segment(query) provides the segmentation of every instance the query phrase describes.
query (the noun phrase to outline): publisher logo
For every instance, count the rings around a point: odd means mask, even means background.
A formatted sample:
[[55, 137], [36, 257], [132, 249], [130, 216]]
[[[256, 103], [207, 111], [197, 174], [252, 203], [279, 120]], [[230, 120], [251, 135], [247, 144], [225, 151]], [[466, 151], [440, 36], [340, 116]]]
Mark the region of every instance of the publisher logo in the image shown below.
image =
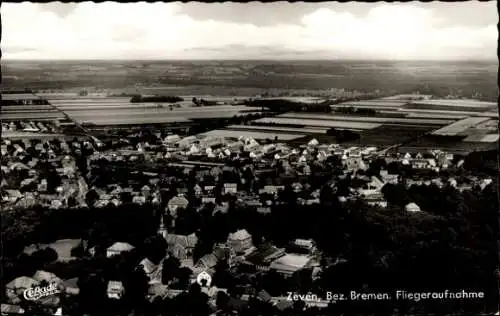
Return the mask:
[[52, 283], [45, 287], [38, 287], [40, 286], [30, 288], [25, 290], [23, 293], [23, 295], [26, 300], [33, 301], [37, 300], [41, 298], [53, 295], [59, 294], [60, 292], [61, 291], [57, 288], [57, 284], [56, 283]]

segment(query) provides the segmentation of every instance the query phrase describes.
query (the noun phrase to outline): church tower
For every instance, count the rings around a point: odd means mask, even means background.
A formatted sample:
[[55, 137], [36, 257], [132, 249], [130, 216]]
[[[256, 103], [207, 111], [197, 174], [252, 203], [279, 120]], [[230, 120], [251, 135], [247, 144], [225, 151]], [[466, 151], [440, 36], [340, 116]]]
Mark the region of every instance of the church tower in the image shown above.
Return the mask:
[[229, 252], [227, 260], [228, 265], [231, 269], [232, 268], [236, 265], [235, 257], [236, 259], [236, 254], [235, 250], [231, 247], [227, 247], [229, 248], [228, 251]]
[[158, 230], [158, 234], [160, 234], [166, 241], [168, 232], [164, 224], [164, 214], [161, 214], [160, 217], [160, 224]]

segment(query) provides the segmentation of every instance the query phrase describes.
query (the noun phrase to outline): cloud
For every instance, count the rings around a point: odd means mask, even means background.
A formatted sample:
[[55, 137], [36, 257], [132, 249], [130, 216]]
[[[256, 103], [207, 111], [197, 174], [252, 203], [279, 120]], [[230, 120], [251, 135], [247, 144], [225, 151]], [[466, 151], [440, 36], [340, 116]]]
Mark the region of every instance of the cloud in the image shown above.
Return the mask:
[[111, 2], [96, 4], [90, 2], [80, 3], [64, 16], [42, 9], [39, 4], [25, 3], [6, 3], [1, 6], [3, 30], [2, 47], [31, 48], [27, 50], [5, 49], [3, 58], [34, 59], [123, 59], [159, 58], [166, 59], [199, 58], [215, 59], [220, 58], [259, 58], [258, 51], [265, 51], [265, 58], [311, 58], [436, 59], [474, 59], [495, 58], [498, 33], [495, 20], [488, 27], [440, 27], [442, 20], [429, 9], [407, 5], [381, 4], [375, 5], [365, 17], [358, 17], [348, 12], [338, 12], [331, 9], [318, 7], [316, 11], [303, 15], [302, 19], [293, 23], [257, 26], [252, 24], [213, 20], [196, 20], [182, 13], [182, 3], [122, 4]]
[[[188, 59], [193, 58], [202, 54], [209, 56], [217, 56], [221, 59], [237, 59], [268, 60], [277, 59], [277, 55], [281, 59], [311, 59], [310, 53], [306, 51], [294, 50], [272, 46], [229, 45], [225, 47], [213, 48], [196, 47], [194, 48], [185, 49], [183, 56]], [[337, 57], [333, 55], [331, 51], [314, 50], [314, 55], [316, 58], [325, 59], [337, 59]]]
[[8, 46], [2, 45], [2, 53], [5, 54], [14, 54], [25, 53], [34, 52], [38, 51], [34, 48], [30, 47], [24, 47]]

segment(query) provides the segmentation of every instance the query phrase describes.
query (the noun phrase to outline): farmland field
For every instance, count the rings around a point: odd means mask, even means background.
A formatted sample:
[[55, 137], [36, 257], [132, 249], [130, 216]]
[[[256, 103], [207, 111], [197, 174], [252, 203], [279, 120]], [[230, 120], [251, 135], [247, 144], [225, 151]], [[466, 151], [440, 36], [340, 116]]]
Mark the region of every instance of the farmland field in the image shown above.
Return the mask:
[[399, 118], [377, 117], [350, 116], [342, 115], [331, 115], [309, 114], [290, 114], [286, 113], [279, 116], [279, 117], [297, 119], [313, 119], [322, 120], [345, 121], [360, 122], [383, 123], [393, 123], [395, 124], [400, 123], [415, 124], [438, 125], [446, 125], [454, 122], [454, 120], [434, 119], [408, 118]]
[[340, 108], [349, 108], [351, 107], [359, 109], [370, 109], [379, 111], [380, 110], [391, 110], [396, 111], [400, 109], [400, 107], [398, 106], [387, 106], [363, 105], [358, 105], [354, 106], [350, 105], [339, 104], [337, 105], [333, 105], [329, 106], [333, 109]]
[[57, 108], [63, 111], [73, 119], [81, 123], [91, 123], [97, 125], [153, 124], [177, 122], [186, 122], [191, 119], [229, 118], [238, 115], [245, 114], [249, 114], [248, 110], [254, 113], [258, 113], [255, 108], [243, 106], [219, 105], [221, 106], [192, 107], [170, 108], [168, 103], [158, 103], [164, 106], [159, 108], [156, 103], [128, 103], [129, 99], [117, 98], [108, 99], [85, 99], [69, 102], [62, 100], [51, 101]]
[[464, 105], [460, 106], [456, 106], [443, 104], [411, 104], [411, 103], [404, 106], [405, 109], [409, 109], [414, 110], [412, 109], [425, 110], [450, 110], [474, 112], [482, 112], [495, 110], [490, 106], [480, 107], [475, 105], [473, 106], [468, 106]]
[[[80, 96], [78, 92], [61, 92], [63, 91], [57, 92], [53, 92], [47, 93], [38, 91], [36, 94], [38, 96], [45, 99], [56, 100], [80, 100], [86, 98], [88, 99], [90, 97], [95, 98], [98, 97], [93, 95], [91, 96], [89, 95], [84, 97]], [[99, 97], [101, 98], [105, 98], [104, 95], [103, 97]], [[67, 89], [70, 90], [72, 89]]]
[[16, 94], [2, 93], [2, 100], [10, 100], [8, 101], [21, 99], [28, 100], [37, 100], [41, 98], [31, 93]]
[[93, 103], [88, 105], [72, 104], [58, 104], [60, 105], [55, 104], [60, 110], [67, 111], [80, 111], [103, 110], [111, 109], [115, 111], [118, 109], [124, 109], [128, 111], [130, 110], [139, 109], [145, 110], [147, 109], [151, 111], [150, 109], [165, 110], [169, 110], [170, 104], [166, 103], [135, 103], [101, 104], [97, 104]]
[[[436, 119], [455, 120], [459, 120], [465, 118], [466, 118], [466, 116], [457, 114], [446, 114], [418, 113], [410, 113], [405, 116], [408, 118], [425, 118]], [[397, 112], [400, 113], [402, 112]]]
[[498, 142], [499, 138], [499, 134], [491, 134], [484, 136], [483, 139], [479, 140], [482, 142]]
[[377, 99], [379, 100], [370, 100], [358, 101], [354, 101], [339, 103], [338, 106], [348, 106], [359, 107], [357, 106], [364, 107], [374, 107], [372, 106], [379, 107], [401, 107], [408, 103], [406, 102], [405, 102], [397, 100], [394, 101], [390, 100], [383, 100]]
[[255, 122], [260, 123], [292, 125], [311, 127], [325, 127], [329, 128], [364, 129], [369, 129], [376, 128], [382, 124], [371, 123], [365, 122], [355, 122], [335, 120], [328, 120], [300, 119], [276, 117], [274, 118], [264, 118], [256, 120]]
[[61, 108], [69, 115], [76, 118], [79, 117], [90, 117], [97, 116], [95, 117], [113, 116], [142, 115], [161, 115], [175, 117], [177, 116], [193, 118], [198, 118], [226, 116], [230, 115], [232, 116], [246, 110], [250, 110], [255, 111], [255, 108], [245, 107], [236, 107], [225, 108], [213, 107], [186, 109], [181, 109], [175, 108], [171, 110], [168, 107], [164, 108], [125, 108], [118, 110], [116, 106], [108, 107], [100, 106], [102, 107], [92, 107], [86, 110], [67, 108]]
[[329, 129], [325, 128], [321, 129], [322, 128], [293, 128], [274, 126], [267, 126], [247, 125], [231, 125], [226, 128], [232, 130], [255, 131], [259, 131], [280, 132], [288, 132], [309, 133], [325, 133]]
[[480, 117], [471, 117], [464, 119], [444, 127], [432, 133], [435, 135], [448, 136], [453, 136], [462, 133], [468, 129], [477, 125], [484, 122], [489, 120], [488, 118]]
[[265, 98], [268, 100], [278, 99], [282, 99], [293, 102], [304, 103], [312, 103], [312, 104], [316, 103], [320, 103], [326, 101], [326, 99], [313, 97], [292, 97], [276, 98], [270, 97], [272, 98]]
[[411, 94], [398, 94], [400, 95], [395, 95], [381, 98], [378, 100], [395, 101], [408, 101], [418, 99], [427, 99], [432, 97], [432, 95], [427, 95], [417, 94], [419, 95]]
[[496, 103], [465, 99], [438, 99], [436, 100], [429, 100], [413, 101], [412, 104], [425, 105], [442, 105], [452, 107], [467, 107], [490, 108], [498, 106]]
[[360, 139], [356, 141], [350, 143], [356, 144], [360, 143], [364, 145], [371, 146], [388, 146], [400, 143], [404, 143], [412, 140], [418, 137], [423, 135], [432, 130], [430, 127], [420, 126], [406, 126], [385, 124], [381, 126], [370, 130], [361, 131], [360, 135]]
[[269, 132], [262, 132], [242, 131], [220, 130], [213, 130], [200, 135], [220, 137], [238, 138], [242, 136], [246, 137], [250, 137], [256, 139], [273, 139], [277, 136], [279, 141], [280, 140], [286, 141], [304, 137], [306, 135], [294, 134], [290, 134], [274, 132], [275, 133]]
[[[153, 105], [159, 103], [169, 103], [167, 102], [157, 102], [135, 103], [131, 103], [131, 97], [124, 97], [104, 96], [102, 97], [96, 97], [90, 98], [86, 97], [78, 98], [55, 98], [47, 97], [46, 99], [55, 104], [80, 105], [88, 104], [92, 105], [107, 104], [146, 104]], [[178, 96], [184, 99], [184, 101], [176, 102], [174, 103], [187, 106], [194, 106], [192, 100], [193, 98], [202, 99], [212, 100], [227, 103], [224, 105], [229, 105], [234, 102], [243, 100], [246, 98], [237, 97], [239, 98], [219, 96], [195, 95], [191, 95], [189, 96]]]
[[[95, 128], [126, 128], [130, 125], [167, 123], [196, 124], [193, 120], [247, 115], [249, 110], [256, 112], [261, 109], [235, 106], [192, 107], [192, 97], [216, 101], [232, 102], [236, 98], [248, 98], [260, 95], [264, 98], [278, 97], [295, 101], [316, 103], [326, 99], [357, 96], [378, 90], [376, 94], [380, 99], [348, 102], [332, 106], [333, 108], [348, 107], [378, 110], [381, 117], [335, 115], [287, 114], [283, 116], [256, 120], [257, 126], [232, 126], [224, 130], [218, 126], [211, 133], [223, 136], [248, 134], [256, 138], [295, 138], [309, 134], [327, 138], [325, 131], [332, 127], [360, 132], [362, 143], [382, 146], [408, 142], [407, 147], [442, 146], [436, 140], [422, 135], [467, 116], [498, 118], [496, 103], [481, 103], [469, 100], [442, 100], [414, 101], [382, 99], [387, 95], [417, 92], [442, 97], [452, 93], [467, 97], [478, 91], [484, 100], [496, 101], [498, 95], [497, 78], [498, 62], [376, 62], [344, 61], [289, 61], [283, 62], [261, 61], [99, 61], [37, 62], [5, 61], [2, 67], [4, 77], [3, 88], [16, 89], [28, 88], [38, 90], [37, 95], [46, 98], [77, 121], [96, 124]], [[21, 108], [17, 106], [2, 111], [1, 118], [61, 118], [63, 114], [32, 105]], [[496, 137], [489, 129], [476, 128], [466, 141], [443, 141], [443, 147], [470, 145], [474, 148], [480, 148]], [[182, 96], [186, 100], [178, 103], [182, 107], [170, 109], [168, 103], [129, 103], [131, 94], [169, 95]], [[83, 89], [90, 94], [83, 97], [78, 95]], [[418, 143], [409, 142], [419, 137]], [[38, 98], [31, 94], [25, 98]]]
[[12, 120], [50, 120], [65, 119], [64, 115], [60, 112], [39, 112], [41, 111], [33, 112], [24, 112], [6, 113], [2, 111], [0, 115], [1, 120], [7, 120], [5, 121]]
[[176, 123], [189, 122], [189, 120], [185, 118], [179, 117], [164, 117], [153, 115], [136, 116], [132, 117], [126, 115], [122, 117], [116, 116], [105, 117], [101, 118], [95, 117], [91, 119], [77, 119], [78, 122], [84, 124], [91, 124], [100, 126], [115, 125], [128, 125], [151, 124]]
[[67, 137], [69, 137], [63, 134], [57, 134], [35, 133], [31, 132], [13, 131], [3, 131], [2, 134], [2, 138], [5, 139], [46, 139], [44, 140], [51, 139], [58, 139]]
[[2, 106], [0, 108], [0, 120], [33, 120], [31, 119], [49, 120], [64, 119], [64, 114], [47, 104], [28, 104], [24, 105], [20, 102], [21, 100], [31, 102], [35, 100], [39, 100], [39, 98], [32, 94], [26, 93], [16, 93], [12, 94], [6, 93], [8, 94], [2, 94], [2, 101], [18, 101], [6, 103], [2, 102]]
[[104, 97], [100, 98], [94, 98], [90, 99], [86, 98], [75, 98], [77, 99], [70, 98], [62, 99], [58, 99], [46, 98], [50, 103], [54, 105], [65, 105], [69, 106], [73, 105], [77, 106], [82, 105], [102, 105], [125, 104], [130, 104], [130, 98], [107, 98]]
[[489, 143], [498, 142], [499, 138], [499, 135], [497, 134], [488, 134], [486, 135], [473, 135], [469, 136], [462, 141], [465, 142], [480, 142]]
[[52, 107], [45, 105], [9, 105], [7, 106], [3, 105], [1, 109], [2, 114], [3, 113], [12, 112], [28, 112], [49, 111], [56, 111], [58, 110], [52, 108]]
[[429, 119], [457, 120], [462, 119], [468, 117], [467, 115], [454, 113], [442, 112], [434, 112], [424, 111], [418, 112], [414, 111], [410, 112], [411, 111], [393, 110], [382, 110], [378, 111], [377, 115], [392, 117], [420, 118]]
[[489, 117], [497, 117], [498, 119], [498, 112], [484, 111], [486, 112], [477, 112], [465, 111], [449, 109], [450, 110], [444, 109], [446, 110], [415, 109], [401, 109], [397, 110], [403, 113], [405, 112], [410, 113], [424, 113], [433, 114], [431, 113], [440, 114], [453, 114], [468, 116]]
[[466, 154], [475, 151], [479, 151], [496, 150], [497, 146], [497, 143], [479, 142], [466, 142], [459, 140], [446, 140], [448, 139], [437, 140], [433, 137], [425, 136], [398, 148], [399, 151], [404, 152], [411, 152], [409, 153], [427, 151], [431, 149], [438, 149], [446, 151], [455, 154]]

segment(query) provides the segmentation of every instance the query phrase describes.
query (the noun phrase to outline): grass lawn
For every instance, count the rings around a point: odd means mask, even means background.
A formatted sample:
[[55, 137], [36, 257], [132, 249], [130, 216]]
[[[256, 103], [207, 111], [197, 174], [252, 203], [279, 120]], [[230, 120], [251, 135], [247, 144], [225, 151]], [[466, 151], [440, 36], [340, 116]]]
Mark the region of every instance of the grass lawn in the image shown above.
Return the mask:
[[58, 256], [58, 261], [70, 261], [76, 258], [71, 256], [71, 249], [78, 245], [82, 241], [79, 239], [61, 239], [49, 244], [35, 244], [25, 248], [24, 253], [31, 254], [37, 250], [49, 247], [53, 248], [57, 252]]

